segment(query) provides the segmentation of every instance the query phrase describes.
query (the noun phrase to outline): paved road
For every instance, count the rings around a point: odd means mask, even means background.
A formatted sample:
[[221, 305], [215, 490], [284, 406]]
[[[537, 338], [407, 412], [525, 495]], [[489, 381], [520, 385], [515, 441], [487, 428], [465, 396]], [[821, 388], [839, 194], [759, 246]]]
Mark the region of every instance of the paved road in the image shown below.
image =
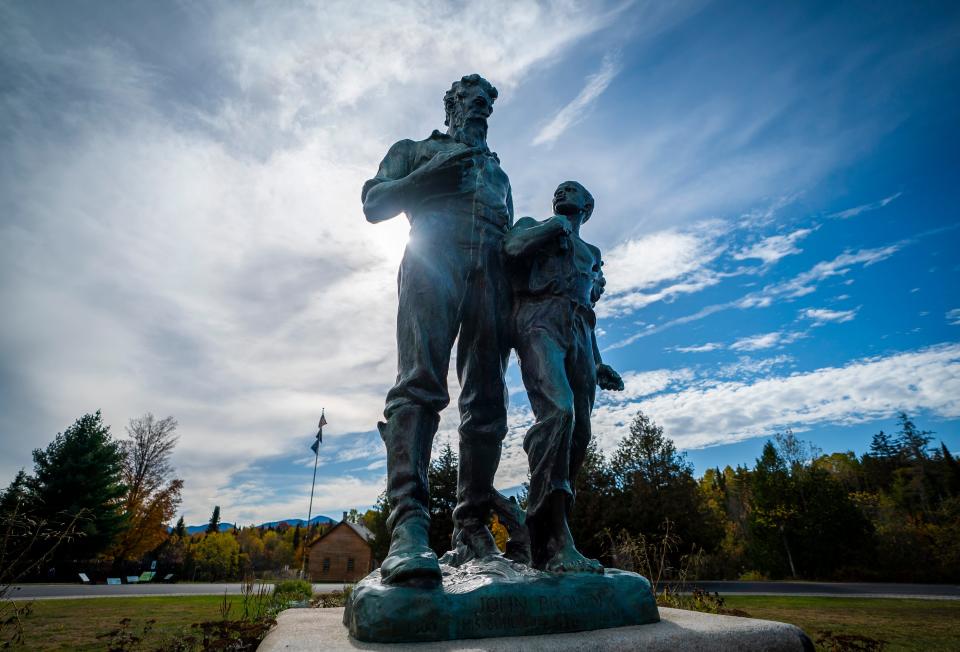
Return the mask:
[[[705, 581], [693, 583], [697, 587], [720, 594], [818, 596], [875, 597], [905, 597], [960, 600], [960, 585], [948, 585], [877, 583], [778, 582]], [[56, 584], [30, 584], [16, 587], [9, 596], [24, 599], [34, 599], [198, 595], [221, 595], [225, 592], [231, 595], [241, 594], [240, 583], [226, 584], [184, 583], [180, 584], [104, 585]], [[344, 584], [326, 583], [314, 585], [314, 592], [329, 592], [342, 590]]]
[[930, 599], [945, 599], [960, 600], [960, 586], [954, 585], [884, 583], [787, 582], [706, 581], [691, 584], [708, 591], [723, 594], [758, 595], [826, 596], [839, 597], [910, 597]]
[[[210, 583], [149, 584], [101, 585], [62, 584], [29, 584], [13, 587], [8, 596], [15, 599], [47, 599], [70, 598], [121, 597], [212, 595], [238, 595], [242, 593], [241, 584], [237, 583], [220, 584]], [[313, 584], [314, 591], [323, 593], [342, 590], [345, 585], [340, 583]]]

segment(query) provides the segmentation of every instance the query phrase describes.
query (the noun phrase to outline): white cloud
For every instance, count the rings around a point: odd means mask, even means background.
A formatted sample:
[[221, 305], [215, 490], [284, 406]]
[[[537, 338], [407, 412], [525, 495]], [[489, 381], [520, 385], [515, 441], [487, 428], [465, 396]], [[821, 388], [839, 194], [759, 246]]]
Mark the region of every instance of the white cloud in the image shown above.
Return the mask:
[[813, 326], [819, 326], [829, 322], [838, 323], [842, 323], [850, 321], [854, 319], [859, 309], [847, 310], [835, 310], [810, 308], [812, 309], [806, 309], [801, 312], [801, 316], [814, 322]]
[[[896, 243], [888, 246], [843, 253], [830, 260], [821, 261], [808, 270], [789, 279], [770, 284], [761, 289], [747, 294], [737, 300], [726, 303], [709, 305], [695, 312], [640, 331], [608, 346], [604, 351], [626, 347], [640, 339], [673, 327], [702, 319], [716, 313], [730, 309], [766, 308], [773, 305], [775, 301], [796, 299], [814, 293], [821, 282], [827, 279], [848, 274], [855, 265], [869, 266], [886, 259], [901, 249], [907, 243]], [[618, 303], [615, 295], [610, 308], [603, 308], [603, 299], [598, 306], [598, 315], [603, 316], [617, 314], [618, 310], [630, 311], [621, 307], [627, 302]], [[717, 282], [717, 275], [712, 275], [713, 282]], [[847, 284], [852, 283], [852, 279], [847, 279]]]
[[831, 214], [827, 217], [841, 219], [846, 219], [857, 216], [862, 213], [879, 209], [884, 207], [902, 195], [901, 191], [878, 201], [865, 204]]
[[607, 53], [604, 57], [599, 70], [587, 78], [585, 86], [573, 100], [565, 106], [545, 125], [541, 129], [533, 139], [532, 145], [551, 144], [570, 127], [583, 119], [591, 106], [607, 88], [620, 69], [619, 58], [618, 54]]
[[744, 308], [770, 306], [776, 299], [794, 299], [813, 293], [821, 282], [832, 277], [845, 275], [856, 265], [870, 266], [888, 258], [901, 249], [904, 244], [899, 243], [888, 246], [843, 253], [828, 261], [821, 261], [807, 271], [785, 281], [769, 285], [757, 292], [747, 295], [736, 303], [737, 307]]
[[789, 234], [768, 237], [732, 255], [735, 260], [760, 259], [764, 265], [770, 265], [789, 255], [797, 254], [802, 251], [795, 244], [811, 233], [815, 229], [798, 229]]
[[686, 353], [709, 352], [724, 348], [724, 344], [713, 342], [708, 342], [702, 345], [680, 346], [669, 347], [668, 350]]
[[[793, 356], [782, 354], [772, 357], [759, 359], [742, 356], [735, 362], [722, 365], [715, 370], [712, 374], [715, 378], [720, 379], [735, 377], [754, 376], [768, 373], [774, 368], [793, 362]], [[709, 383], [711, 379], [707, 378], [703, 381]]]
[[652, 371], [638, 372], [632, 371], [622, 374], [625, 387], [623, 391], [616, 394], [618, 398], [632, 399], [646, 396], [661, 392], [677, 384], [690, 381], [694, 376], [689, 369], [677, 369], [673, 370], [661, 369]]
[[804, 334], [799, 332], [790, 332], [776, 331], [772, 332], [745, 337], [737, 340], [730, 344], [729, 349], [736, 351], [755, 351], [780, 346], [784, 346], [804, 337]]
[[[12, 9], [5, 12], [4, 54], [12, 53], [22, 80], [5, 102], [4, 173], [0, 188], [6, 206], [0, 236], [12, 248], [0, 263], [0, 298], [15, 316], [0, 325], [5, 365], [20, 379], [17, 397], [7, 394], [0, 415], [0, 430], [23, 435], [0, 440], [0, 472], [10, 475], [39, 447], [80, 414], [100, 408], [114, 429], [146, 410], [178, 417], [182, 437], [174, 461], [185, 482], [184, 503], [189, 521], [206, 518], [212, 504], [267, 515], [269, 498], [231, 494], [232, 479], [260, 460], [304, 450], [322, 406], [330, 421], [324, 440], [338, 462], [374, 463], [383, 446], [363, 440], [336, 451], [348, 433], [373, 430], [395, 370], [396, 272], [408, 229], [402, 217], [373, 227], [363, 220], [358, 191], [394, 139], [425, 136], [442, 124], [442, 93], [461, 75], [479, 70], [501, 88], [500, 106], [512, 102], [511, 91], [530, 70], [606, 24], [616, 15], [561, 4], [551, 8], [506, 2], [451, 10], [442, 1], [402, 5], [335, 3], [241, 10], [226, 5], [208, 12], [185, 7], [184, 15], [204, 26], [204, 38], [182, 43], [194, 65], [185, 80], [177, 62], [143, 60], [122, 44], [86, 34], [93, 47], [70, 49]], [[322, 493], [343, 508], [373, 502], [383, 483], [356, 477], [350, 487], [327, 483]], [[177, 50], [177, 34], [165, 34], [159, 53]], [[195, 71], [203, 69], [203, 97], [197, 97]], [[79, 26], [70, 43], [84, 41]], [[169, 92], [179, 82], [191, 92]]]
[[956, 308], [948, 311], [945, 315], [947, 320], [950, 325], [960, 326], [960, 308]]
[[600, 317], [628, 314], [657, 301], [668, 301], [681, 294], [690, 294], [719, 283], [723, 277], [707, 268], [725, 249], [717, 241], [726, 229], [725, 223], [716, 220], [698, 223], [684, 232], [673, 230], [660, 231], [622, 243], [604, 254], [604, 274], [607, 280], [606, 293], [596, 307]]
[[944, 344], [913, 351], [856, 360], [839, 367], [828, 367], [786, 376], [762, 378], [753, 382], [737, 381], [696, 385], [674, 392], [660, 393], [640, 401], [606, 402], [596, 409], [593, 428], [606, 449], [612, 448], [622, 435], [625, 426], [638, 408], [659, 423], [680, 448], [695, 448], [766, 435], [787, 427], [800, 431], [824, 423], [848, 425], [889, 417], [901, 409], [910, 412], [925, 410], [944, 418], [960, 418], [960, 344]]

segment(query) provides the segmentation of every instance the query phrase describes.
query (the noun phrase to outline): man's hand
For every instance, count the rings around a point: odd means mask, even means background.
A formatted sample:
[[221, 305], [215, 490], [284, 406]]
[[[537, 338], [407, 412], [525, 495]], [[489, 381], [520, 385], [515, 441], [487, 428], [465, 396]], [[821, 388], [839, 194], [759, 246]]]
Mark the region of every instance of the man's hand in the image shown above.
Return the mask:
[[597, 385], [602, 389], [607, 390], [624, 391], [624, 384], [622, 378], [613, 368], [606, 364], [602, 363], [597, 365]]
[[462, 181], [464, 177], [475, 164], [473, 156], [481, 152], [480, 148], [460, 148], [438, 152], [426, 163], [420, 167], [413, 173], [418, 183], [444, 191], [455, 189]]

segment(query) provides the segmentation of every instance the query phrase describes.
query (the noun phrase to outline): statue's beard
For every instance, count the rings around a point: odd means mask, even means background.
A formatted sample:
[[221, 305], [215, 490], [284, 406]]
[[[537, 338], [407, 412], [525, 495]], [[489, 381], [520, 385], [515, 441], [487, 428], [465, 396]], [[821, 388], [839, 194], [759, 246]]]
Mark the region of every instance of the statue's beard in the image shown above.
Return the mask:
[[448, 134], [458, 142], [462, 143], [470, 147], [481, 147], [486, 146], [486, 139], [488, 124], [486, 119], [477, 117], [466, 118], [459, 113], [451, 120], [451, 124], [448, 130]]

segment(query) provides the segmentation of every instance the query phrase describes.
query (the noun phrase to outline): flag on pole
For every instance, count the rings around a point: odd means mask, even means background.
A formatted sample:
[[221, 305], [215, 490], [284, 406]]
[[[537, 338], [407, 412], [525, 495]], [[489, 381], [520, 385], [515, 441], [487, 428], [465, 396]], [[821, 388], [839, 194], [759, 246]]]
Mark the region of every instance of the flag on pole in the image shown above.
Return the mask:
[[314, 442], [311, 446], [311, 450], [316, 454], [318, 453], [318, 448], [322, 441], [322, 430], [323, 426], [328, 424], [327, 423], [323, 409], [318, 425], [318, 431]]

